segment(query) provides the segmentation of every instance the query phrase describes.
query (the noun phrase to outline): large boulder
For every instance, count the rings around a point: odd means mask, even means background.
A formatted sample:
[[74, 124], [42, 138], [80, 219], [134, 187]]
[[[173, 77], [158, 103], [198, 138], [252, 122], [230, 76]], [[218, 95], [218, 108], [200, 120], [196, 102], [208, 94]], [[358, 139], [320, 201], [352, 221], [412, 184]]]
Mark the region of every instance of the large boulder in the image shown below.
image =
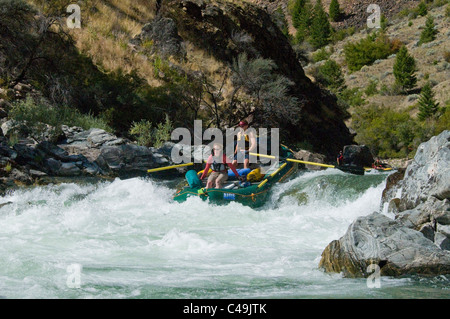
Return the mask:
[[[130, 42], [131, 45], [143, 46], [147, 49], [153, 49], [161, 55], [166, 57], [171, 56], [175, 56], [183, 58], [186, 56], [186, 51], [183, 39], [179, 36], [176, 23], [170, 18], [158, 16], [151, 22], [144, 25], [140, 34], [133, 38]], [[145, 45], [150, 42], [152, 46]]]
[[368, 265], [375, 264], [379, 266], [381, 275], [396, 276], [407, 274], [420, 274], [429, 275], [450, 274], [450, 252], [441, 249], [420, 232], [404, 226], [400, 223], [376, 212], [371, 215], [359, 218], [349, 226], [348, 231], [341, 239], [331, 242], [324, 250], [319, 266], [329, 272], [341, 272], [347, 277], [366, 277], [373, 272], [368, 270]]
[[412, 162], [405, 170], [393, 174], [388, 178], [380, 206], [387, 214], [394, 215], [394, 220], [379, 213], [375, 213], [369, 216], [360, 218], [351, 225], [343, 237], [330, 243], [324, 251], [319, 265], [327, 271], [342, 272], [348, 276], [365, 276], [367, 267], [371, 262], [380, 265], [382, 275], [398, 275], [415, 273], [436, 275], [450, 273], [450, 131], [445, 131], [420, 145]]
[[421, 144], [418, 148], [413, 162], [407, 168], [405, 172], [405, 177], [401, 183], [402, 191], [400, 199], [400, 211], [414, 208], [421, 204], [423, 204], [431, 197], [441, 200], [450, 199], [450, 131], [446, 130], [439, 135], [431, 138], [428, 142]]
[[346, 145], [343, 149], [344, 164], [362, 167], [371, 167], [374, 161], [373, 156], [368, 147], [364, 145]]
[[105, 146], [101, 148], [101, 152], [96, 161], [97, 164], [105, 171], [119, 176], [134, 175], [142, 175], [146, 174], [148, 169], [154, 167], [154, 162], [152, 152], [148, 147], [135, 145], [136, 144], [123, 144], [125, 145], [113, 146]]
[[[294, 158], [300, 160], [315, 163], [319, 163], [326, 164], [326, 156], [322, 154], [315, 153], [305, 150], [301, 150], [295, 153], [294, 154]], [[305, 164], [305, 168], [312, 170], [319, 170], [323, 169], [323, 167], [316, 165]]]

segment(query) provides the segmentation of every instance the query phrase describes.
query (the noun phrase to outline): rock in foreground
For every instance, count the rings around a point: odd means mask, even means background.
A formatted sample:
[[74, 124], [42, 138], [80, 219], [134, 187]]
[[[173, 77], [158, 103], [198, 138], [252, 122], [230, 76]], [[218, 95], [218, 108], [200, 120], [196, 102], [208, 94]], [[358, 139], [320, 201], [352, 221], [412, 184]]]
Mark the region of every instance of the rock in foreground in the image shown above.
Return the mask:
[[404, 226], [398, 222], [378, 213], [374, 213], [368, 216], [361, 217], [351, 224], [346, 234], [339, 240], [331, 242], [324, 251], [319, 266], [329, 272], [342, 272], [345, 277], [366, 277], [373, 273], [366, 268], [372, 264], [379, 265], [381, 275], [392, 276], [398, 276], [406, 274], [415, 274], [434, 275], [450, 273], [450, 252], [441, 249], [428, 239], [420, 232]]
[[390, 212], [396, 216], [394, 220], [377, 212], [358, 219], [352, 223], [343, 237], [330, 243], [324, 250], [319, 266], [328, 272], [341, 272], [348, 277], [360, 277], [368, 275], [367, 267], [374, 263], [380, 267], [381, 275], [398, 276], [406, 274], [436, 275], [445, 274], [450, 274], [450, 131], [445, 131], [420, 145], [413, 162], [407, 167], [406, 171], [393, 174], [388, 180], [386, 188], [383, 193], [382, 206], [387, 206]]

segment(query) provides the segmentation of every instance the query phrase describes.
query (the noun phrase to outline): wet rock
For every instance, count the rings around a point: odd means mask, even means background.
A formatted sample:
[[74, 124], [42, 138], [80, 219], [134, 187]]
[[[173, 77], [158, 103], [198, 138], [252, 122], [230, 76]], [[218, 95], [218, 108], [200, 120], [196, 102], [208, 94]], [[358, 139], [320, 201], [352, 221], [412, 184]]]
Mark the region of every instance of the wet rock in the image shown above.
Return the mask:
[[[326, 156], [321, 154], [311, 152], [304, 150], [300, 150], [294, 154], [294, 157], [299, 160], [317, 163], [321, 163], [326, 164]], [[305, 168], [312, 170], [319, 170], [324, 168], [316, 165], [310, 165], [308, 164], [304, 166], [307, 167]]]
[[366, 277], [371, 273], [366, 270], [370, 264], [380, 265], [380, 275], [397, 276], [408, 274], [415, 274], [434, 275], [450, 273], [450, 252], [443, 250], [435, 245], [432, 240], [427, 239], [422, 233], [401, 225], [396, 221], [378, 213], [374, 213], [368, 216], [361, 217], [351, 224], [346, 233], [340, 240], [331, 242], [324, 251], [319, 266], [327, 271], [336, 272], [341, 272], [347, 277]]
[[388, 178], [386, 187], [383, 193], [382, 203], [388, 203], [395, 216], [394, 220], [378, 213], [365, 217], [358, 218], [349, 228], [342, 238], [329, 244], [323, 253], [320, 266], [327, 271], [342, 272], [347, 276], [355, 277], [368, 275], [365, 270], [370, 263], [382, 263], [381, 274], [396, 276], [415, 273], [427, 275], [450, 274], [450, 148], [450, 131], [445, 131], [420, 145], [414, 159], [404, 172], [395, 173]]
[[44, 164], [43, 166], [46, 172], [47, 171], [50, 175], [54, 175], [54, 176], [58, 175], [58, 173], [62, 165], [60, 161], [56, 160], [53, 158], [49, 158], [44, 160]]
[[368, 147], [364, 145], [346, 145], [343, 150], [344, 164], [357, 166], [362, 167], [371, 167], [374, 161], [373, 156], [370, 151]]
[[12, 168], [11, 172], [9, 174], [8, 178], [16, 183], [27, 185], [31, 185], [33, 181], [31, 177], [24, 171], [21, 171], [15, 168]]
[[82, 174], [82, 172], [79, 166], [82, 166], [82, 162], [76, 162], [78, 163], [72, 162], [67, 162], [65, 163], [61, 163], [61, 164], [57, 172], [57, 175], [60, 176], [78, 176]]
[[17, 154], [15, 161], [17, 164], [22, 165], [26, 165], [39, 169], [45, 156], [42, 152], [31, 147], [27, 145], [18, 143], [13, 146], [13, 149]]
[[411, 209], [426, 201], [430, 195], [440, 200], [450, 199], [450, 131], [443, 131], [440, 135], [433, 137], [427, 142], [423, 143], [419, 146], [413, 161], [406, 170], [405, 177], [402, 182], [401, 210]]
[[38, 170], [30, 169], [29, 172], [31, 176], [36, 178], [36, 177], [38, 178], [43, 177], [48, 175], [44, 172]]
[[0, 143], [0, 156], [8, 158], [12, 160], [15, 160], [17, 156], [17, 152], [12, 149], [5, 143]]
[[96, 161], [100, 168], [107, 172], [119, 175], [139, 175], [146, 174], [148, 169], [154, 167], [154, 162], [152, 153], [148, 147], [140, 146], [132, 144], [125, 144], [118, 146], [105, 146], [101, 148], [101, 152]]

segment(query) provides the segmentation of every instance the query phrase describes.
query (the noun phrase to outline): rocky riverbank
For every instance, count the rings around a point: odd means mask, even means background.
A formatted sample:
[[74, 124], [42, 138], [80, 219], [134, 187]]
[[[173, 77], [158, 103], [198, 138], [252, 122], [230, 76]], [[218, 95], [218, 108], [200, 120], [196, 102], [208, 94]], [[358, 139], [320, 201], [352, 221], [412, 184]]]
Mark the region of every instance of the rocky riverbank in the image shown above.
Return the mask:
[[[52, 143], [47, 140], [39, 141], [24, 137], [13, 144], [8, 136], [8, 128], [12, 126], [5, 122], [0, 131], [0, 193], [22, 186], [40, 185], [62, 180], [96, 179], [101, 180], [119, 177], [124, 178], [142, 176], [146, 176], [148, 169], [174, 164], [171, 160], [171, 151], [175, 144], [168, 142], [159, 148], [140, 146], [124, 138], [118, 137], [101, 129], [94, 128], [89, 130], [84, 130], [79, 127], [62, 126], [62, 134], [59, 138], [60, 143]], [[180, 168], [156, 174], [154, 176], [181, 176], [187, 168]], [[191, 148], [194, 158], [201, 156], [203, 151], [208, 152], [204, 146]]]
[[319, 266], [327, 272], [338, 272], [347, 277], [366, 277], [373, 273], [373, 269], [369, 271], [367, 266], [374, 264], [379, 265], [381, 275], [392, 276], [399, 276], [407, 274], [432, 275], [450, 274], [450, 131], [447, 130], [420, 145], [413, 160], [405, 170], [401, 170], [389, 176], [381, 201], [380, 210], [394, 216], [393, 220], [380, 212], [359, 218], [350, 225], [345, 235], [338, 240], [332, 241], [323, 251]]

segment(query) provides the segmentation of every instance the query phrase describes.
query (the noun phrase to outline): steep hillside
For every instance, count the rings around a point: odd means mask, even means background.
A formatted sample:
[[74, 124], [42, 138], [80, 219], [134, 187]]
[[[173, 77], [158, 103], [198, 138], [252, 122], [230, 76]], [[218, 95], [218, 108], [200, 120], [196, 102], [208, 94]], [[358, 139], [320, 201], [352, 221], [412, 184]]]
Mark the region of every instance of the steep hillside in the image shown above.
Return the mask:
[[[298, 99], [298, 110], [294, 110], [294, 116], [298, 117], [298, 123], [288, 119], [279, 120], [280, 128], [292, 133], [291, 141], [298, 139], [311, 145], [318, 151], [333, 154], [343, 145], [352, 141], [346, 128], [341, 124], [346, 115], [337, 105], [334, 97], [321, 90], [306, 77], [297, 57], [290, 44], [265, 11], [245, 2], [237, 4], [224, 1], [163, 1], [160, 14], [170, 18], [177, 22], [179, 33], [182, 39], [211, 54], [217, 60], [222, 62], [225, 66], [229, 66], [238, 55], [244, 53], [253, 58], [260, 57], [274, 61], [277, 67], [276, 71], [295, 83], [290, 90], [291, 94]], [[255, 124], [265, 121], [259, 117], [258, 113], [254, 113]]]
[[[43, 96], [53, 105], [66, 104], [104, 119], [117, 134], [128, 135], [132, 123], [147, 120], [155, 129], [167, 116], [172, 125], [191, 128], [195, 118], [204, 120], [205, 127], [214, 126], [226, 127], [235, 125], [243, 118], [249, 119], [254, 127], [279, 127], [283, 140], [294, 145], [301, 145], [333, 157], [342, 146], [352, 142], [352, 137], [344, 123], [348, 115], [336, 102], [335, 96], [311, 82], [305, 75], [296, 53], [267, 11], [245, 1], [180, 0], [145, 1], [91, 0], [80, 1], [82, 23], [80, 29], [69, 29], [65, 27], [66, 8], [70, 1], [60, 0], [49, 1], [29, 0], [37, 14], [27, 14], [22, 26], [17, 25], [17, 34], [27, 35], [22, 38], [14, 38], [18, 63], [23, 63], [25, 71], [19, 78], [14, 65], [7, 65], [2, 74], [8, 104], [26, 96], [26, 92], [19, 93], [16, 89], [29, 86], [36, 97]], [[37, 28], [38, 21], [52, 21], [48, 29]], [[9, 2], [11, 11], [17, 5], [22, 5], [23, 1], [1, 0]], [[67, 49], [58, 50], [58, 46], [63, 44]], [[26, 51], [29, 46], [34, 47], [33, 52]], [[38, 60], [35, 56], [36, 52], [42, 53]], [[12, 57], [12, 50], [5, 55]]]
[[[376, 84], [376, 93], [369, 95], [364, 92], [363, 97], [368, 105], [377, 105], [399, 110], [409, 110], [414, 117], [419, 110], [415, 107], [421, 89], [428, 82], [432, 83], [436, 100], [444, 107], [450, 99], [450, 64], [448, 60], [448, 55], [450, 44], [450, 23], [449, 18], [445, 16], [445, 6], [440, 6], [429, 11], [429, 15], [434, 17], [435, 28], [437, 32], [435, 40], [419, 45], [420, 35], [425, 25], [426, 17], [420, 16], [413, 19], [406, 17], [396, 17], [388, 20], [388, 25], [385, 32], [389, 37], [406, 45], [408, 52], [415, 58], [417, 69], [416, 74], [418, 79], [416, 89], [407, 94], [397, 91], [393, 88], [395, 81], [393, 70], [396, 55], [394, 54], [385, 59], [376, 60], [372, 65], [363, 66], [360, 71], [350, 72], [346, 64], [344, 48], [347, 43], [356, 42], [367, 36], [367, 31], [364, 29], [345, 39], [327, 47], [326, 50], [333, 51], [329, 58], [334, 60], [341, 66], [347, 87], [365, 91], [371, 82]], [[305, 70], [312, 70], [315, 63], [311, 63]]]

